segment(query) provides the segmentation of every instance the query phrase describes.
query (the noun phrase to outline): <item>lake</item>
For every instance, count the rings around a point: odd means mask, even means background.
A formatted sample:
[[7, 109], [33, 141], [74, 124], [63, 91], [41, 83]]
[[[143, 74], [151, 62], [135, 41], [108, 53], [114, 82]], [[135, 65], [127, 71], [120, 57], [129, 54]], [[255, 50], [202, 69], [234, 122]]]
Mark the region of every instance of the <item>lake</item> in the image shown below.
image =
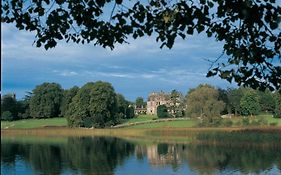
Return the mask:
[[185, 143], [187, 144], [175, 143], [159, 143], [151, 141], [122, 139], [111, 137], [34, 137], [5, 137], [1, 139], [1, 175], [38, 175], [60, 175], [76, 174], [87, 175], [139, 175], [158, 174], [162, 175], [185, 174], [265, 174], [276, 175], [281, 174], [281, 150], [280, 146], [268, 145], [249, 145], [235, 144], [235, 146], [221, 144], [219, 145]]

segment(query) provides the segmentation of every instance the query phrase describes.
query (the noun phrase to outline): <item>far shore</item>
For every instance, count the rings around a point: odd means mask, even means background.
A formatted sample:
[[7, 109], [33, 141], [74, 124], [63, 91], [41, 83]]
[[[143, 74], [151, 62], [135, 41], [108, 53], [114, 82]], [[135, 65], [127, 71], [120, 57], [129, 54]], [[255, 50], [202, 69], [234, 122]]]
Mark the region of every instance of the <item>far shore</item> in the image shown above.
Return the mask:
[[167, 133], [178, 135], [185, 135], [187, 136], [191, 134], [205, 132], [225, 132], [244, 131], [248, 131], [266, 133], [281, 133], [281, 126], [260, 126], [238, 127], [201, 127], [179, 128], [168, 128], [170, 127], [162, 128], [145, 128], [141, 129], [131, 128], [106, 128], [102, 129], [90, 128], [71, 128], [63, 126], [54, 126], [49, 127], [45, 127], [28, 129], [1, 129], [1, 136], [20, 135], [30, 135], [53, 136], [121, 136], [133, 136], [131, 137], [143, 135], [148, 132], [159, 132], [164, 134]]

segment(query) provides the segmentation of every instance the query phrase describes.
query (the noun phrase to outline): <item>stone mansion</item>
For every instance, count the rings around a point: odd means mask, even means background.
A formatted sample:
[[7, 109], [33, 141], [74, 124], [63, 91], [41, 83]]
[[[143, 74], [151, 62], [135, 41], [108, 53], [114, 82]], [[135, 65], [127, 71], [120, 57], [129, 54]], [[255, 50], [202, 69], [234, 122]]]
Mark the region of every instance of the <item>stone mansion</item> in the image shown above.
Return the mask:
[[146, 113], [150, 115], [156, 115], [157, 111], [157, 107], [160, 105], [169, 105], [170, 101], [170, 93], [166, 93], [162, 91], [160, 92], [153, 92], [149, 94], [147, 102], [147, 110], [146, 108], [147, 112]]

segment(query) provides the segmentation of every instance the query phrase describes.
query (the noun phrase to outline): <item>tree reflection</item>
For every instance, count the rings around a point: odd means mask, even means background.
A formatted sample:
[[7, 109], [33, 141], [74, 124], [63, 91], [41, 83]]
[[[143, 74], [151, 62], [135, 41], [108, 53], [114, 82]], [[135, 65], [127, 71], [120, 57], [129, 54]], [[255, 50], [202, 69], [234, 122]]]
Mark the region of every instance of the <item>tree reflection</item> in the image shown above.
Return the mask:
[[186, 159], [189, 165], [192, 170], [200, 173], [201, 174], [212, 174], [217, 171], [227, 169], [238, 170], [246, 174], [251, 173], [260, 173], [273, 167], [273, 165], [277, 165], [281, 163], [280, 162], [281, 153], [278, 149], [278, 147], [267, 147], [263, 148], [258, 146], [253, 146], [229, 147], [205, 145], [190, 145], [188, 148], [188, 152], [186, 155]]
[[[157, 168], [165, 167], [169, 166], [176, 172], [182, 165], [187, 163], [190, 170], [199, 174], [213, 174], [222, 171], [238, 171], [245, 174], [258, 173], [258, 174], [270, 169], [275, 166], [281, 171], [281, 158], [280, 145], [275, 146], [273, 145], [265, 147], [249, 145], [233, 146], [220, 146], [192, 144], [187, 145], [177, 144], [151, 144], [147, 145], [141, 144], [133, 144], [124, 140], [115, 138], [93, 137], [74, 137], [66, 139], [67, 141], [59, 144], [50, 142], [44, 143], [23, 143], [12, 141], [7, 142], [1, 140], [1, 163], [14, 167], [18, 158], [23, 159], [30, 164], [35, 174], [57, 175], [69, 171], [73, 174], [97, 175], [102, 174], [112, 175], [118, 166], [123, 166], [126, 159], [131, 156], [135, 156], [139, 160], [147, 159], [150, 165]], [[146, 164], [146, 161], [141, 162]]]
[[14, 142], [1, 142], [1, 162], [13, 166], [15, 165], [16, 157], [20, 157], [26, 160], [38, 174], [55, 175], [61, 174], [64, 169], [69, 169], [74, 172], [78, 172], [86, 175], [89, 174], [93, 175], [106, 174], [112, 174], [117, 165], [122, 165], [126, 157], [127, 157], [134, 152], [134, 145], [119, 139], [114, 138], [86, 137], [82, 137], [80, 138], [69, 138], [66, 144], [21, 144]]

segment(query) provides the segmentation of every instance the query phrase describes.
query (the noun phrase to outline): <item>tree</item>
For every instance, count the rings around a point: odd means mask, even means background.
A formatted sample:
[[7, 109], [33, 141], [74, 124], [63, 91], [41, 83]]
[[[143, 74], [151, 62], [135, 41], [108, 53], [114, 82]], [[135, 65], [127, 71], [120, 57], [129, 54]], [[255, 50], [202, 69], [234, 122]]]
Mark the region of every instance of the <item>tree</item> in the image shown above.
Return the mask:
[[230, 106], [228, 98], [227, 94], [228, 96], [228, 91], [224, 89], [218, 88], [218, 91], [219, 95], [218, 100], [223, 101], [225, 104], [225, 106], [222, 112], [222, 114], [226, 114], [231, 112], [230, 110]]
[[274, 117], [281, 118], [281, 90], [277, 91], [274, 93], [275, 100], [275, 104]]
[[255, 91], [251, 89], [247, 89], [247, 90], [242, 97], [240, 102], [240, 106], [241, 108], [242, 114], [247, 115], [255, 115], [259, 114], [260, 110], [260, 107], [259, 96], [256, 91]]
[[17, 105], [18, 117], [20, 119], [25, 119], [30, 117], [29, 106], [29, 102], [25, 99], [23, 100], [17, 101]]
[[265, 92], [260, 91], [258, 92], [260, 101], [259, 99], [261, 110], [261, 111], [265, 112], [269, 112], [273, 113], [275, 108], [275, 99], [273, 95], [273, 93], [272, 93], [268, 90], [264, 91]]
[[43, 83], [43, 84], [36, 86], [36, 87], [32, 92], [32, 98], [31, 96], [29, 107], [30, 105], [30, 113], [31, 117], [36, 118], [43, 118], [58, 117], [60, 113], [60, 106], [63, 96], [63, 91], [60, 85], [56, 83]]
[[[3, 0], [1, 8], [1, 21], [5, 23], [11, 23], [21, 30], [32, 31], [36, 37], [35, 43], [37, 47], [43, 46], [48, 49], [56, 46], [59, 40], [64, 40], [82, 44], [87, 43], [94, 42], [95, 45], [99, 45], [113, 49], [117, 43], [122, 44], [127, 43], [126, 39], [131, 36], [135, 39], [141, 37], [155, 35], [157, 41], [161, 43], [161, 48], [165, 46], [169, 48], [173, 47], [176, 38], [181, 37], [183, 40], [197, 33], [204, 33], [209, 37], [213, 37], [218, 41], [223, 43], [223, 55], [225, 55], [227, 62], [219, 60], [222, 56], [212, 62], [212, 67], [206, 76], [218, 76], [230, 82], [235, 81], [239, 85], [243, 85], [264, 90], [268, 87], [270, 90], [279, 89], [281, 85], [281, 67], [277, 64], [273, 64], [273, 60], [280, 61], [281, 56], [281, 41], [280, 22], [279, 17], [281, 13], [281, 8], [275, 0], [261, 0], [257, 1], [243, 0], [222, 1], [218, 0], [183, 1], [153, 0], [148, 2], [144, 1], [101, 0], [99, 1], [92, 0], [84, 1], [59, 1], [39, 0], [35, 2], [20, 0]], [[107, 9], [111, 4], [113, 8], [111, 11]], [[104, 17], [109, 15], [109, 20]]]
[[72, 127], [78, 127], [76, 126], [85, 127], [102, 127], [114, 125], [118, 122], [117, 114], [118, 110], [117, 101], [116, 95], [114, 89], [110, 83], [100, 81], [94, 82], [96, 83], [91, 82], [84, 85], [78, 92], [75, 96], [70, 104], [67, 114], [68, 125]]
[[173, 117], [182, 117], [183, 115], [183, 98], [181, 93], [175, 90], [172, 90], [170, 97], [170, 103], [169, 107], [170, 113], [171, 113]]
[[63, 93], [63, 97], [60, 109], [61, 110], [61, 114], [59, 115], [64, 116], [65, 116], [70, 104], [72, 102], [73, 98], [77, 93], [79, 91], [79, 87], [75, 86], [69, 89], [70, 90], [65, 90]]
[[233, 112], [234, 112], [236, 116], [241, 113], [240, 105], [240, 101], [242, 97], [244, 92], [243, 93], [243, 88], [240, 88], [236, 89], [228, 89], [227, 91], [227, 95], [229, 107], [232, 113]]
[[15, 119], [14, 118], [13, 114], [9, 111], [4, 111], [1, 115], [1, 120], [7, 121], [11, 121]]
[[[7, 94], [1, 97], [1, 117], [3, 112], [8, 111], [10, 112], [12, 116], [12, 120], [16, 119], [18, 114], [17, 103], [17, 101], [13, 94]], [[6, 115], [8, 115], [7, 113]]]
[[136, 107], [139, 108], [145, 108], [146, 106], [146, 102], [143, 101], [145, 100], [141, 97], [137, 97], [136, 100], [135, 104], [136, 102]]
[[134, 110], [130, 109], [133, 107], [129, 107], [129, 101], [127, 101], [123, 95], [118, 93], [116, 96], [117, 100], [118, 112], [121, 118], [133, 118], [134, 116]]
[[223, 111], [225, 105], [224, 102], [219, 100], [219, 94], [218, 90], [213, 87], [209, 85], [199, 85], [196, 89], [192, 90], [187, 96], [187, 102], [186, 107], [187, 105], [187, 111], [191, 116], [192, 117], [200, 117], [215, 118], [219, 117], [221, 112]]
[[167, 106], [163, 105], [159, 105], [157, 108], [157, 114], [158, 118], [168, 118], [169, 116], [168, 110]]

